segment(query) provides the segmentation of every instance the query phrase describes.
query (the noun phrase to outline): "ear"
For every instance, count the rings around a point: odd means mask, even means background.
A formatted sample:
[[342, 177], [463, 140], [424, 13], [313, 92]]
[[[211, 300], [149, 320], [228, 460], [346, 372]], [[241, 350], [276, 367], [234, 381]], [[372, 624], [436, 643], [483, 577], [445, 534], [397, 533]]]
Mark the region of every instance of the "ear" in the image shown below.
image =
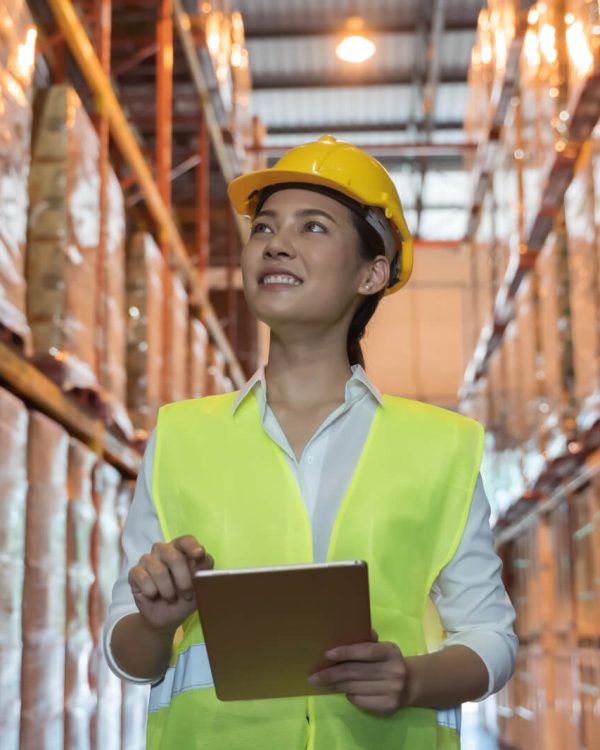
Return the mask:
[[367, 265], [365, 267], [367, 273], [358, 289], [358, 293], [367, 296], [378, 293], [386, 288], [390, 277], [390, 267], [388, 259], [384, 255], [379, 255]]

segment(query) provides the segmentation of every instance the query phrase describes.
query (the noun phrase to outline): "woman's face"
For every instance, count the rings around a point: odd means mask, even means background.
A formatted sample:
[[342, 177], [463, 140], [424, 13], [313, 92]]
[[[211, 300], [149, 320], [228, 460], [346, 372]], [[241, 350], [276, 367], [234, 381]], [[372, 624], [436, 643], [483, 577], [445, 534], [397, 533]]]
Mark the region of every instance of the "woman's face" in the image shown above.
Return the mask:
[[313, 191], [293, 188], [278, 191], [267, 199], [253, 221], [250, 238], [242, 252], [241, 264], [246, 298], [251, 309], [258, 318], [272, 327], [283, 324], [296, 323], [331, 325], [351, 317], [360, 300], [358, 296], [368, 278], [372, 262], [363, 260], [359, 252], [359, 236], [352, 222], [350, 210], [332, 198]]

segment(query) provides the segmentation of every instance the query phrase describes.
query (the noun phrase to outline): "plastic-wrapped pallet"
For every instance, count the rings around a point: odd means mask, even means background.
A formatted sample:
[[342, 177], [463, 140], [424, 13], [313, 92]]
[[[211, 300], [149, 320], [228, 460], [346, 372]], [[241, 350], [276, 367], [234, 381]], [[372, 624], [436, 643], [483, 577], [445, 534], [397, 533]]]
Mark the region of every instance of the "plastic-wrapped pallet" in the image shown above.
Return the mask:
[[505, 370], [506, 384], [505, 391], [506, 403], [505, 420], [506, 436], [504, 462], [504, 472], [508, 469], [511, 480], [511, 490], [512, 498], [507, 499], [509, 503], [518, 500], [526, 490], [523, 470], [524, 448], [524, 437], [525, 433], [523, 416], [522, 369], [519, 328], [516, 320], [512, 320], [508, 327], [502, 344], [505, 358]]
[[[137, 685], [127, 681], [123, 681], [122, 686], [121, 739], [121, 747], [125, 750], [145, 750], [146, 744], [146, 732], [147, 710], [150, 689], [148, 685]], [[135, 483], [131, 481], [123, 481], [118, 493], [116, 510], [119, 526], [122, 531], [125, 520], [133, 495]]]
[[470, 347], [473, 351], [477, 344], [480, 331], [490, 320], [493, 314], [494, 295], [491, 258], [493, 250], [495, 235], [494, 229], [495, 219], [493, 194], [490, 190], [486, 195], [482, 209], [481, 218], [472, 248], [472, 268], [474, 287], [474, 311]]
[[173, 402], [183, 400], [188, 397], [188, 296], [183, 282], [178, 274], [174, 272], [171, 276], [171, 290], [168, 309], [169, 353], [165, 368], [166, 381], [165, 398], [166, 402]]
[[190, 318], [189, 345], [189, 394], [190, 398], [198, 398], [207, 395], [208, 341], [208, 335], [206, 329], [200, 320], [196, 318]]
[[31, 350], [31, 334], [26, 315], [25, 268], [25, 253], [28, 197], [27, 186], [30, 161], [31, 107], [31, 78], [33, 69], [36, 34], [26, 0], [1, 0], [0, 5], [0, 326], [8, 330], [28, 354]]
[[519, 217], [521, 213], [522, 187], [522, 163], [516, 156], [520, 135], [520, 124], [517, 111], [513, 109], [511, 115], [504, 131], [504, 138], [499, 154], [493, 181], [495, 218], [494, 228], [495, 242], [492, 255], [494, 293], [501, 286], [510, 265], [518, 260], [521, 235]]
[[161, 386], [162, 380], [163, 353], [163, 258], [157, 245], [149, 233], [139, 232], [133, 235], [129, 243], [127, 255], [127, 294], [128, 328], [127, 332], [128, 400], [129, 413], [134, 426], [144, 439], [155, 425], [157, 412], [162, 400]]
[[121, 477], [117, 469], [101, 461], [95, 468], [93, 482], [93, 493], [97, 519], [93, 534], [92, 556], [95, 576], [95, 582], [92, 590], [90, 611], [91, 629], [94, 641], [94, 645], [91, 662], [91, 680], [98, 697], [97, 710], [92, 723], [92, 746], [106, 750], [120, 750], [121, 722], [121, 684], [117, 677], [110, 671], [102, 652], [102, 629], [109, 606], [113, 586], [118, 576], [120, 564], [120, 531], [117, 509], [118, 494], [121, 482]]
[[525, 485], [533, 486], [543, 468], [544, 460], [540, 449], [539, 438], [541, 420], [540, 383], [538, 368], [538, 354], [539, 344], [537, 306], [537, 292], [535, 276], [530, 276], [522, 285], [518, 293], [517, 300], [516, 319], [519, 332], [519, 344], [520, 348], [522, 401], [519, 405], [523, 421], [523, 468]]
[[538, 642], [534, 643], [529, 647], [531, 659], [533, 687], [536, 698], [536, 709], [539, 714], [535, 739], [536, 744], [532, 746], [532, 750], [565, 750], [565, 748], [557, 744], [557, 740], [555, 728], [555, 647], [553, 641], [543, 638]]
[[33, 334], [34, 353], [37, 361], [56, 371], [65, 387], [94, 390], [98, 388], [95, 331], [96, 322], [97, 262], [99, 239], [99, 142], [95, 131], [75, 91], [70, 87], [62, 85], [49, 88], [38, 103], [29, 187], [30, 193], [27, 262], [27, 311]]
[[571, 516], [573, 563], [573, 579], [575, 610], [575, 625], [578, 638], [593, 640], [600, 638], [600, 579], [597, 575], [600, 571], [600, 503], [596, 495], [598, 485], [596, 480], [592, 486], [583, 489], [571, 497]]
[[25, 576], [23, 594], [23, 649], [22, 674], [21, 747], [39, 750], [55, 750], [63, 747], [64, 731], [64, 692], [66, 585], [67, 576], [66, 563], [68, 435], [62, 427], [39, 413], [31, 412], [30, 417], [28, 443], [28, 487], [26, 524]]
[[0, 746], [5, 750], [18, 750], [21, 700], [22, 618], [22, 603], [25, 557], [25, 528], [27, 485], [27, 448], [28, 412], [23, 403], [7, 391], [0, 389], [0, 697]]
[[588, 749], [600, 747], [600, 712], [598, 708], [598, 694], [600, 690], [600, 650], [596, 648], [579, 648], [577, 654], [578, 668], [576, 682], [576, 687], [578, 695], [580, 720], [580, 743], [579, 747]]
[[224, 354], [213, 344], [209, 344], [208, 351], [208, 391], [209, 395], [216, 395], [225, 393], [232, 389], [227, 387], [227, 382], [229, 379], [225, 376], [226, 362]]
[[89, 598], [94, 579], [91, 556], [92, 542], [92, 531], [97, 517], [92, 495], [92, 472], [97, 459], [97, 455], [77, 440], [71, 440], [69, 448], [67, 543], [67, 619], [65, 675], [65, 736], [64, 749], [69, 750], [91, 750], [91, 722], [96, 706], [96, 696], [90, 685], [89, 669], [93, 642], [89, 618]]
[[592, 426], [600, 417], [600, 335], [597, 322], [600, 314], [598, 252], [598, 239], [596, 235], [594, 187], [591, 156], [580, 167], [567, 191], [565, 198], [565, 215], [568, 244], [574, 375], [574, 394], [577, 405], [577, 425], [584, 430]]
[[566, 244], [563, 232], [556, 232], [551, 234], [538, 258], [535, 269], [539, 298], [539, 324], [540, 338], [543, 406], [545, 418], [541, 431], [541, 446], [548, 459], [552, 460], [567, 453], [571, 384], [569, 286], [566, 264]]
[[564, 750], [568, 748], [578, 748], [582, 747], [579, 742], [578, 711], [573, 710], [576, 704], [577, 674], [577, 652], [569, 643], [557, 645], [554, 661], [554, 670], [555, 680], [554, 693], [556, 750]]
[[111, 421], [119, 428], [125, 437], [129, 439], [133, 437], [133, 427], [127, 411], [127, 374], [126, 369], [127, 337], [125, 258], [126, 225], [123, 193], [115, 173], [109, 167], [107, 188], [106, 240], [104, 246], [103, 298], [104, 302], [100, 370], [100, 381]]
[[[569, 642], [574, 632], [574, 623], [575, 619], [572, 564], [574, 558], [572, 546], [571, 521], [570, 505], [565, 499], [549, 513], [549, 521], [551, 530], [553, 554], [551, 560], [554, 589], [553, 597], [554, 603], [554, 616], [551, 625], [553, 631], [564, 641]], [[568, 747], [567, 744], [560, 747]]]

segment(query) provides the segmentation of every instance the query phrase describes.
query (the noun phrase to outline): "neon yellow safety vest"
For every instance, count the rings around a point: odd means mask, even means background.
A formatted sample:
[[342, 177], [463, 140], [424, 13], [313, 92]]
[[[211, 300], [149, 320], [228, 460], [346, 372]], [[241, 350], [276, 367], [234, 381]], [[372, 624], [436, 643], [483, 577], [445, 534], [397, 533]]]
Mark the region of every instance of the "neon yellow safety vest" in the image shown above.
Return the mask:
[[[478, 424], [451, 412], [404, 399], [387, 396], [376, 412], [363, 451], [332, 528], [327, 560], [363, 559], [368, 562], [372, 620], [381, 640], [396, 642], [406, 656], [425, 653], [424, 615], [432, 583], [457, 550], [467, 519], [483, 449], [483, 430]], [[263, 430], [257, 400], [251, 393], [232, 414], [236, 393], [167, 405], [159, 411], [153, 482], [154, 502], [165, 540], [192, 533], [214, 558], [218, 569], [306, 563], [313, 560], [311, 526], [297, 485], [281, 450]], [[342, 695], [251, 701], [220, 702], [215, 696], [198, 617], [195, 613], [180, 628], [174, 644], [171, 665], [163, 681], [152, 688], [149, 711], [147, 746], [150, 750], [392, 750], [457, 750], [461, 745], [456, 727], [446, 726], [433, 709], [405, 708], [384, 719], [358, 710]]]

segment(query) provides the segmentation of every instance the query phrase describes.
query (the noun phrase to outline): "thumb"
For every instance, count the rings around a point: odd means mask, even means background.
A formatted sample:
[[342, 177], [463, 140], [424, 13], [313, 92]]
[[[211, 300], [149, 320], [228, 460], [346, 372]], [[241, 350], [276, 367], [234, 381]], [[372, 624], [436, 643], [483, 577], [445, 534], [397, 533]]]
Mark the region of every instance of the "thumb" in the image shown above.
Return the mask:
[[373, 642], [377, 642], [379, 641], [379, 637], [377, 632], [375, 629], [371, 628], [371, 638]]

